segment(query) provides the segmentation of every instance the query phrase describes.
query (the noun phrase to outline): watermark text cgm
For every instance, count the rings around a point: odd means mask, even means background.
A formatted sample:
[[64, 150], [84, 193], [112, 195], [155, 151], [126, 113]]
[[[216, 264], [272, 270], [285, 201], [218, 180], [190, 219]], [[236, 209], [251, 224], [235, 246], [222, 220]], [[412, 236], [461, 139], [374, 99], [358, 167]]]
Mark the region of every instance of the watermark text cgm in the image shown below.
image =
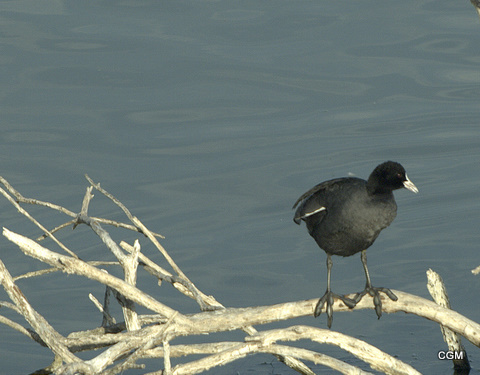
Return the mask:
[[465, 353], [462, 349], [462, 351], [439, 351], [437, 354], [437, 358], [440, 360], [463, 360], [465, 357]]

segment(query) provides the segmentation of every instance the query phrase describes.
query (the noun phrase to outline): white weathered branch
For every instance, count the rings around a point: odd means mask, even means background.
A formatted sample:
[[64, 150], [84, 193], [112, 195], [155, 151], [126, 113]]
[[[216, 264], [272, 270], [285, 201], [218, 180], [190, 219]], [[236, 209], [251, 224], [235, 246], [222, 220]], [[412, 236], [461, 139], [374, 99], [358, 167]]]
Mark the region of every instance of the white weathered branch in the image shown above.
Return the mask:
[[[221, 327], [227, 330], [234, 330], [248, 324], [253, 325], [266, 324], [271, 322], [312, 315], [318, 299], [312, 299], [303, 301], [284, 303], [269, 306], [229, 309], [219, 311], [195, 314], [189, 317], [196, 327], [209, 327], [208, 332], [214, 332]], [[480, 346], [480, 324], [475, 322], [452, 310], [441, 307], [433, 302], [420, 297], [396, 290], [391, 290], [398, 296], [398, 301], [393, 301], [382, 295], [382, 311], [386, 313], [403, 312], [420, 316], [436, 322], [445, 326], [462, 335], [476, 346]], [[353, 310], [344, 305], [342, 301], [336, 300], [333, 307], [334, 312], [346, 311], [350, 312], [361, 309], [373, 309], [373, 300], [371, 296], [364, 296]], [[180, 335], [184, 332], [180, 329], [176, 331]], [[350, 295], [352, 299], [354, 294]]]
[[[220, 310], [218, 311], [198, 313], [188, 318], [180, 314], [176, 317], [177, 323], [176, 336], [216, 332], [224, 330], [231, 330], [240, 329], [245, 326], [263, 324], [302, 316], [313, 315], [313, 311], [318, 299], [286, 303], [269, 306]], [[18, 245], [26, 254], [43, 261], [70, 273], [75, 273], [93, 279], [110, 286], [134, 301], [166, 317], [171, 316], [175, 311], [154, 299], [140, 290], [111, 275], [105, 273], [80, 260], [58, 254], [44, 248], [32, 240], [12, 232], [4, 227], [4, 235], [10, 240]], [[415, 314], [436, 322], [460, 334], [477, 346], [480, 346], [480, 325], [452, 310], [441, 307], [429, 300], [400, 291], [392, 290], [400, 300], [392, 301], [382, 295], [382, 310], [386, 313], [402, 312]], [[369, 308], [373, 308], [372, 296], [365, 296], [357, 305], [354, 310]], [[340, 301], [336, 300], [333, 307], [335, 311], [352, 311]]]
[[[247, 354], [263, 353], [267, 353], [278, 356], [286, 356], [309, 361], [315, 364], [320, 364], [338, 371], [343, 374], [352, 375], [366, 375], [371, 373], [362, 370], [345, 362], [324, 354], [309, 350], [289, 346], [274, 344], [266, 346], [257, 344], [248, 346], [253, 350]], [[217, 343], [194, 344], [188, 345], [172, 345], [170, 348], [170, 357], [177, 357], [204, 354], [220, 354], [211, 358], [212, 362], [209, 366], [222, 361], [222, 352], [224, 356], [233, 360], [239, 359], [231, 355], [230, 351], [234, 351], [240, 353], [245, 353], [236, 349], [248, 344], [240, 342], [219, 342]], [[176, 373], [181, 373], [185, 371], [191, 371], [194, 367], [202, 372], [202, 363], [210, 362], [210, 359], [206, 359], [186, 368], [181, 365], [177, 365]], [[144, 358], [156, 358], [164, 356], [163, 348], [157, 347], [146, 352]]]
[[[464, 355], [460, 358], [453, 357], [454, 368], [460, 370], [470, 369], [470, 366], [467, 354], [462, 344], [460, 335], [440, 324], [441, 331], [445, 341], [447, 344], [450, 351], [459, 353], [463, 351]], [[428, 280], [427, 285], [430, 294], [436, 303], [447, 309], [451, 308], [447, 292], [442, 279], [439, 274], [430, 269], [426, 271]]]
[[[114, 375], [133, 368], [142, 368], [138, 361], [148, 358], [164, 357], [164, 369], [151, 374], [174, 375], [199, 373], [255, 353], [270, 353], [301, 374], [314, 375], [302, 361], [325, 365], [344, 374], [368, 374], [368, 372], [339, 360], [311, 350], [279, 344], [280, 341], [309, 340], [324, 344], [336, 345], [369, 364], [374, 369], [389, 374], [419, 374], [412, 367], [363, 341], [334, 331], [305, 326], [299, 326], [260, 332], [254, 326], [305, 316], [311, 316], [319, 299], [284, 303], [268, 306], [225, 309], [214, 297], [204, 294], [186, 276], [155, 237], [161, 236], [152, 232], [119, 201], [87, 176], [91, 185], [85, 194], [81, 212], [77, 214], [51, 203], [25, 198], [0, 176], [0, 181], [19, 202], [38, 205], [55, 210], [75, 218], [49, 232], [27, 212], [4, 190], [0, 191], [18, 210], [61, 246], [65, 247], [51, 234], [67, 225], [88, 224], [120, 262], [111, 264], [123, 266], [125, 276], [124, 281], [96, 267], [106, 263], [79, 260], [74, 253], [67, 249], [71, 257], [51, 251], [28, 238], [4, 228], [3, 235], [18, 246], [24, 253], [49, 265], [54, 268], [24, 275], [16, 278], [34, 277], [57, 270], [82, 276], [106, 285], [105, 300], [103, 306], [91, 295], [92, 300], [102, 313], [104, 319], [101, 328], [72, 333], [65, 338], [54, 330], [41, 315], [36, 312], [16, 285], [4, 265], [0, 262], [0, 281], [14, 304], [0, 301], [0, 305], [11, 307], [25, 318], [34, 331], [25, 328], [7, 318], [0, 316], [0, 322], [13, 328], [51, 349], [57, 359], [49, 368], [57, 374], [73, 374], [77, 373]], [[438, 323], [446, 330], [455, 331], [480, 348], [480, 325], [454, 311], [423, 298], [395, 290], [399, 301], [393, 301], [382, 295], [382, 312], [387, 313], [403, 312], [420, 316]], [[139, 264], [152, 275], [171, 284], [185, 295], [196, 300], [203, 312], [186, 316], [165, 305], [136, 287], [137, 268]], [[122, 250], [101, 225], [101, 222], [136, 231], [145, 235], [162, 254], [174, 271], [173, 275], [141, 253], [138, 240], [134, 246], [121, 242]], [[88, 208], [92, 198], [92, 187], [102, 193], [122, 209], [133, 225], [88, 216]], [[210, 334], [232, 330], [242, 330], [248, 334], [244, 342], [224, 342], [184, 345], [175, 345], [173, 340], [180, 336]], [[367, 295], [351, 310], [342, 301], [336, 300], [333, 307], [335, 314], [373, 308], [372, 297]], [[109, 312], [109, 295], [113, 292], [122, 305], [125, 321], [117, 324]], [[72, 353], [103, 348], [101, 353], [87, 361], [81, 360]], [[159, 315], [136, 315], [135, 305], [143, 306]], [[169, 358], [186, 356], [187, 361], [172, 368]], [[203, 358], [191, 360], [187, 356], [204, 354]], [[473, 272], [480, 273], [480, 267]]]
[[476, 268], [472, 270], [472, 273], [476, 275], [479, 274], [480, 274], [480, 266], [476, 267]]
[[[61, 242], [49, 231], [40, 223], [34, 218], [15, 201], [4, 189], [0, 188], [0, 192], [17, 210], [31, 221], [38, 227], [50, 238], [67, 253], [74, 257], [78, 257]], [[0, 180], [2, 179], [0, 176]]]
[[37, 333], [45, 344], [58, 356], [64, 361], [68, 363], [80, 361], [80, 359], [70, 352], [65, 344], [65, 338], [58, 333], [39, 313], [34, 310], [18, 287], [14, 283], [13, 279], [2, 261], [0, 259], [0, 282], [11, 299], [22, 313], [22, 314], [26, 320]]
[[[137, 273], [138, 259], [140, 251], [140, 244], [137, 239], [134, 245], [134, 249], [132, 253], [127, 255], [122, 265], [124, 269], [125, 275], [125, 282], [132, 286], [136, 286]], [[126, 326], [128, 331], [139, 330], [141, 327], [136, 311], [134, 303], [131, 300], [127, 299], [125, 304], [122, 308], [124, 314]]]
[[294, 326], [287, 329], [280, 329], [262, 332], [257, 335], [246, 338], [247, 342], [252, 342], [259, 341], [262, 346], [268, 346], [279, 341], [295, 341], [303, 339], [308, 339], [323, 344], [329, 344], [337, 346], [369, 364], [374, 369], [392, 375], [417, 375], [421, 374], [411, 366], [384, 352], [362, 340], [357, 339], [335, 331], [305, 326]]
[[[45, 248], [34, 241], [28, 238], [10, 231], [4, 227], [3, 235], [11, 241], [19, 246], [25, 254], [58, 268], [65, 272], [77, 274], [99, 282], [109, 286], [133, 301], [149, 309], [167, 317], [172, 316], [176, 311], [165, 305], [159, 302], [141, 290], [128, 284], [124, 281], [100, 270], [79, 259], [62, 255], [51, 251]], [[186, 326], [191, 324], [189, 320], [179, 313], [176, 318]]]

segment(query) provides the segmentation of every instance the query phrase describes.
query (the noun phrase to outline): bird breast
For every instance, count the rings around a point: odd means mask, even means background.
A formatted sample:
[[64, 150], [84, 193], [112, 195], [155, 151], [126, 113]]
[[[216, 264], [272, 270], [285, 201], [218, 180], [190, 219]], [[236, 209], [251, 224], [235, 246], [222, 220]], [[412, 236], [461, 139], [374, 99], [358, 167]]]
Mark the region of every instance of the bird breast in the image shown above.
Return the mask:
[[307, 226], [310, 233], [320, 247], [329, 254], [345, 256], [349, 256], [366, 249], [372, 245], [383, 229], [389, 226], [396, 216], [396, 205], [394, 200], [384, 200], [373, 202], [362, 200], [358, 201], [351, 199], [338, 206], [333, 206], [327, 209], [326, 215], [321, 222], [312, 222]]

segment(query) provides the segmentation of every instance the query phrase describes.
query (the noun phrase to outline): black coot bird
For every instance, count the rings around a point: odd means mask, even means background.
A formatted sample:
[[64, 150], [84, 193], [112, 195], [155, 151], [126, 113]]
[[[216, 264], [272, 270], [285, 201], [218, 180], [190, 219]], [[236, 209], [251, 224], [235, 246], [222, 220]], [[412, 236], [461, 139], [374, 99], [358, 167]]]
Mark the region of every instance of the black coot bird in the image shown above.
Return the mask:
[[[366, 249], [370, 247], [383, 229], [389, 226], [396, 216], [397, 207], [392, 191], [403, 187], [417, 194], [418, 189], [408, 178], [403, 166], [396, 162], [388, 161], [377, 166], [366, 181], [359, 178], [350, 177], [334, 179], [318, 184], [300, 197], [292, 208], [297, 207], [294, 218], [295, 223], [300, 224], [302, 220], [306, 222], [307, 229], [316, 242], [327, 253], [327, 288], [324, 295], [317, 304], [314, 313], [315, 317], [319, 316], [325, 303], [328, 320], [328, 327], [331, 328], [334, 297], [340, 298], [348, 307], [353, 308], [366, 293], [373, 297], [376, 313], [379, 319], [381, 315], [381, 301], [378, 293], [382, 292], [395, 302], [398, 298], [389, 289], [372, 286], [367, 265]], [[330, 286], [330, 279], [332, 264], [331, 255], [350, 256], [360, 252], [366, 278], [366, 285], [364, 291], [357, 293], [353, 299], [332, 293]]]

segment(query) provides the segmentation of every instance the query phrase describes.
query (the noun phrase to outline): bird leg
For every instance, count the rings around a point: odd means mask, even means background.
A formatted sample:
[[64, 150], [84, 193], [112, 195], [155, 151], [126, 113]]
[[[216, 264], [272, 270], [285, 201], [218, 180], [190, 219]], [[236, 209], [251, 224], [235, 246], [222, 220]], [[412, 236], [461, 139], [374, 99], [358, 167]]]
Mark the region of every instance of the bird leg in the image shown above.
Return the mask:
[[338, 298], [342, 300], [349, 308], [355, 307], [356, 303], [355, 301], [347, 297], [338, 295], [333, 293], [330, 288], [331, 269], [333, 264], [331, 259], [331, 255], [327, 254], [327, 288], [325, 293], [319, 300], [315, 308], [314, 312], [314, 316], [317, 317], [321, 314], [324, 305], [326, 304], [327, 322], [328, 328], [332, 328], [331, 327], [333, 319], [333, 310], [334, 298]]
[[396, 301], [399, 299], [390, 289], [381, 287], [373, 287], [371, 283], [369, 272], [367, 266], [367, 261], [366, 250], [361, 251], [361, 260], [364, 268], [366, 279], [366, 284], [365, 289], [361, 292], [355, 294], [354, 300], [356, 305], [366, 294], [368, 294], [373, 297], [374, 304], [376, 313], [379, 320], [382, 314], [382, 304], [380, 296], [381, 292], [385, 293], [391, 300]]

